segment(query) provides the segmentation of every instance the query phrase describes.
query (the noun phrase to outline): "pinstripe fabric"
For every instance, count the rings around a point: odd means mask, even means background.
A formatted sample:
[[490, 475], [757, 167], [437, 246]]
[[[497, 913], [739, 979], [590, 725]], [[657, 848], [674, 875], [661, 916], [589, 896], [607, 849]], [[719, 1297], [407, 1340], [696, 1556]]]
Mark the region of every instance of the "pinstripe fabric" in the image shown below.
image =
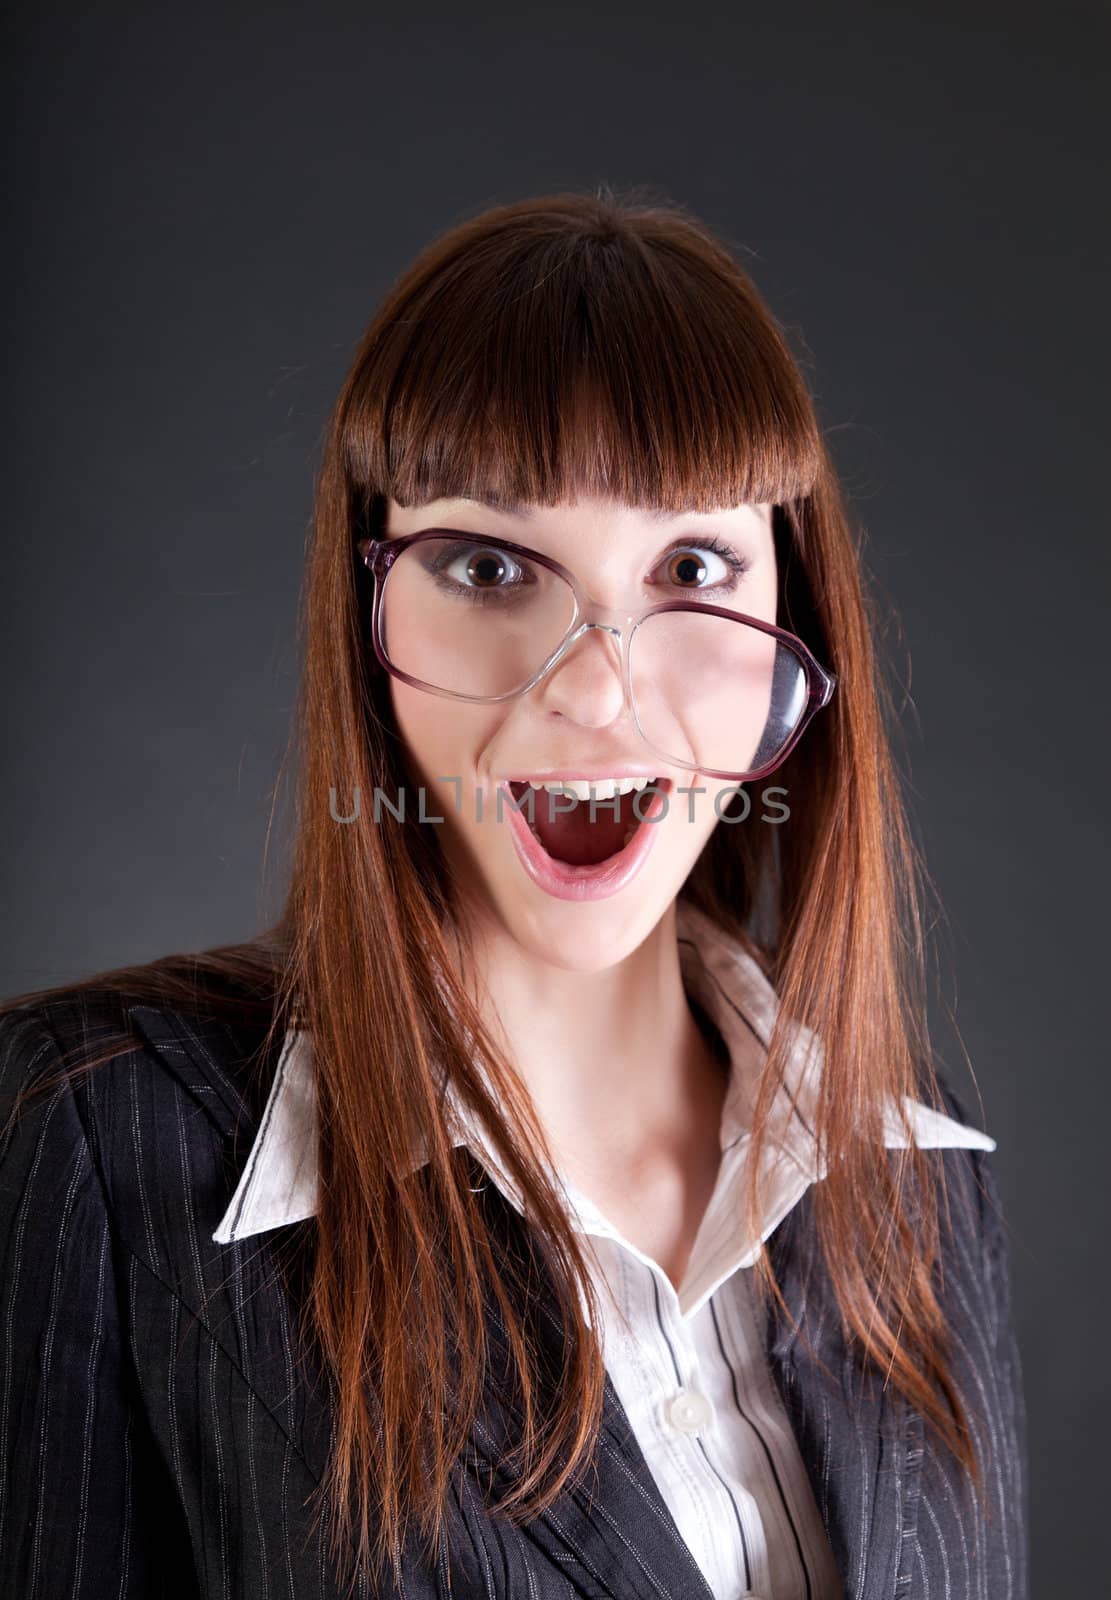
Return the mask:
[[[765, 1366], [762, 1333], [755, 1323], [748, 1272], [764, 1240], [822, 1170], [811, 1135], [820, 1056], [814, 1037], [805, 1032], [793, 1056], [777, 1115], [782, 1147], [766, 1156], [763, 1222], [750, 1239], [742, 1226], [742, 1187], [748, 1156], [750, 1113], [778, 1000], [750, 953], [682, 898], [677, 905], [677, 935], [684, 987], [718, 1031], [730, 1069], [720, 1128], [721, 1168], [681, 1283], [675, 1288], [659, 1264], [632, 1245], [592, 1201], [561, 1173], [573, 1227], [589, 1238], [601, 1308], [607, 1370], [667, 1506], [717, 1599], [836, 1600], [843, 1592], [794, 1437]], [[310, 1035], [289, 1031], [259, 1130], [231, 1204], [213, 1239], [229, 1243], [312, 1216], [316, 1203], [316, 1123]], [[992, 1139], [911, 1099], [906, 1106], [915, 1140], [922, 1146], [995, 1148]], [[459, 1141], [467, 1144], [511, 1203], [522, 1209], [519, 1197], [482, 1125], [458, 1102], [449, 1081], [446, 1098]], [[676, 1417], [673, 1408], [683, 1402], [705, 1413], [697, 1426]], [[904, 1144], [907, 1134], [893, 1115], [886, 1133], [891, 1146]]]
[[[0, 1576], [5, 1597], [336, 1596], [342, 1591], [310, 1523], [333, 1423], [324, 1383], [295, 1345], [295, 1298], [279, 1272], [279, 1256], [312, 1223], [222, 1246], [212, 1241], [257, 1137], [275, 1062], [252, 1073], [260, 1040], [247, 1031], [168, 1010], [76, 996], [0, 1018]], [[948, 1172], [953, 1230], [944, 1258], [943, 1291], [960, 1385], [990, 1452], [987, 1515], [982, 1516], [917, 1419], [841, 1348], [829, 1287], [814, 1253], [808, 1192], [766, 1240], [792, 1312], [805, 1317], [812, 1353], [770, 1309], [765, 1330], [768, 1364], [796, 1438], [848, 1596], [1026, 1600], [1025, 1437], [1018, 1355], [1011, 1327], [1006, 1239], [986, 1151], [950, 1148], [935, 1153]], [[440, 1558], [429, 1566], [405, 1551], [405, 1596], [597, 1596], [710, 1600], [710, 1591], [657, 1487], [613, 1386], [608, 1381], [595, 1475], [521, 1530], [492, 1518], [483, 1509], [485, 1475], [457, 1474]], [[471, 1443], [497, 1494], [512, 1482], [506, 1456], [521, 1415], [508, 1384], [504, 1331], [490, 1303], [490, 1385]], [[58, 1067], [58, 1050], [115, 1034], [126, 1021], [135, 1046], [80, 1084], [37, 1100], [10, 1126], [11, 1101], [25, 1083]], [[523, 1260], [530, 1247], [523, 1220], [495, 1184], [482, 1197], [500, 1247]], [[541, 1277], [534, 1311], [539, 1370], [558, 1371], [558, 1321]], [[483, 1169], [463, 1146], [455, 1154], [476, 1183]]]

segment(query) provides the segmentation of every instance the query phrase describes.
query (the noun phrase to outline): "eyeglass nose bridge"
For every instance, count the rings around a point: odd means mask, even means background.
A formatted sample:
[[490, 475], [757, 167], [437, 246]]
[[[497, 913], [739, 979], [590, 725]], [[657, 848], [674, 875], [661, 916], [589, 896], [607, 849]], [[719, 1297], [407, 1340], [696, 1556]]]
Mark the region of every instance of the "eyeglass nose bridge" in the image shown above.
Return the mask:
[[[610, 635], [617, 642], [619, 654], [619, 668], [626, 708], [629, 708], [629, 688], [627, 662], [627, 648], [628, 628], [634, 614], [622, 612], [615, 609], [593, 606], [591, 619], [581, 620], [573, 626], [554, 654], [528, 686], [530, 690], [547, 679], [551, 673], [568, 655], [576, 643], [590, 631], [594, 630]], [[599, 615], [623, 619], [619, 625], [611, 621], [595, 620]]]
[[623, 657], [626, 652], [627, 644], [637, 620], [643, 613], [644, 608], [632, 609], [627, 606], [613, 606], [604, 604], [580, 586], [575, 592], [574, 615], [568, 634], [555, 658], [560, 659], [587, 631], [594, 629], [610, 634], [618, 643]]

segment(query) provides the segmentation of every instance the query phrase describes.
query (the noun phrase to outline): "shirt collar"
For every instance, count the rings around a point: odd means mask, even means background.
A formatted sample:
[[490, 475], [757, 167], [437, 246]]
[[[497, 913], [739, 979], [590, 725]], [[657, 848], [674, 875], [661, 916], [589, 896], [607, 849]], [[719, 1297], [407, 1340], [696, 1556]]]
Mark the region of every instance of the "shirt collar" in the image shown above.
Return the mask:
[[[741, 1196], [751, 1107], [778, 1006], [777, 995], [752, 955], [701, 911], [680, 897], [675, 918], [683, 984], [716, 1024], [729, 1050], [730, 1073], [721, 1122], [722, 1167], [697, 1236], [679, 1296], [683, 1315], [692, 1314], [737, 1267], [753, 1265], [764, 1241], [826, 1169], [812, 1133], [822, 1050], [814, 1032], [800, 1028], [788, 1058], [785, 1080], [774, 1101], [761, 1178], [763, 1206], [758, 1236], [749, 1237], [741, 1221]], [[225, 1245], [315, 1215], [317, 1197], [317, 1128], [310, 1035], [293, 1027], [286, 1032], [269, 1096], [243, 1174], [212, 1240]], [[892, 1101], [884, 1112], [884, 1144], [889, 1147], [996, 1149], [993, 1138], [907, 1096], [904, 1118]], [[493, 1148], [482, 1123], [458, 1101], [449, 1082], [446, 1100], [456, 1145], [468, 1145], [512, 1204], [522, 1210], [521, 1198]], [[594, 1203], [571, 1182], [554, 1173], [566, 1196], [572, 1224], [578, 1232], [616, 1241], [642, 1260], [649, 1259], [622, 1237]]]

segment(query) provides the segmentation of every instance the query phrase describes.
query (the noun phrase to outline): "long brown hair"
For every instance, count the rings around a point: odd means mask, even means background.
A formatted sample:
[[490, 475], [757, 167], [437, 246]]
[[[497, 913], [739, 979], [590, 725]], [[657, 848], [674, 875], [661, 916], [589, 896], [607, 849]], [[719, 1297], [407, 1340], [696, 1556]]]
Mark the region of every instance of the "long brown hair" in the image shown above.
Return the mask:
[[[368, 648], [370, 583], [356, 541], [380, 529], [387, 496], [406, 506], [448, 496], [550, 505], [585, 493], [670, 511], [770, 502], [781, 578], [780, 617], [838, 677], [838, 691], [778, 775], [793, 800], [789, 827], [717, 827], [682, 892], [752, 951], [777, 990], [780, 1006], [755, 1107], [746, 1207], [758, 1217], [757, 1179], [773, 1099], [798, 1027], [814, 1029], [825, 1047], [816, 1134], [829, 1174], [815, 1188], [815, 1223], [848, 1340], [921, 1413], [979, 1487], [982, 1471], [948, 1366], [945, 1328], [932, 1283], [939, 1242], [938, 1174], [921, 1151], [883, 1149], [882, 1104], [910, 1093], [940, 1104], [926, 1030], [921, 867], [901, 805], [857, 544], [807, 388], [781, 330], [729, 247], [679, 206], [605, 191], [547, 196], [489, 209], [434, 241], [392, 287], [358, 347], [324, 442], [300, 622], [304, 667], [291, 761], [298, 793], [291, 883], [279, 923], [249, 943], [100, 974], [74, 987], [115, 989], [174, 1003], [220, 1005], [267, 1018], [271, 1038], [296, 1014], [313, 1039], [320, 1131], [320, 1200], [303, 1326], [335, 1383], [337, 1434], [327, 1480], [337, 1550], [354, 1536], [358, 1558], [395, 1564], [411, 1520], [433, 1548], [453, 1466], [464, 1447], [485, 1370], [482, 1284], [492, 1287], [507, 1331], [525, 1416], [517, 1488], [493, 1510], [520, 1521], [546, 1508], [593, 1451], [605, 1380], [602, 1355], [582, 1308], [595, 1308], [586, 1261], [537, 1156], [551, 1157], [518, 1075], [499, 1053], [446, 955], [444, 924], [460, 907], [433, 829], [383, 808], [376, 826], [336, 826], [329, 796], [403, 792], [407, 773], [387, 683]], [[453, 1164], [437, 1086], [445, 1067], [461, 1099], [484, 1119], [549, 1254], [565, 1330], [564, 1363], [551, 1405], [536, 1378], [518, 1288], [504, 1279], [483, 1210]], [[758, 1290], [784, 1304], [766, 1253], [756, 1263]], [[427, 1154], [420, 1206], [400, 1177]], [[452, 1383], [455, 1410], [427, 1403]], [[5, 1010], [59, 991], [9, 999]]]

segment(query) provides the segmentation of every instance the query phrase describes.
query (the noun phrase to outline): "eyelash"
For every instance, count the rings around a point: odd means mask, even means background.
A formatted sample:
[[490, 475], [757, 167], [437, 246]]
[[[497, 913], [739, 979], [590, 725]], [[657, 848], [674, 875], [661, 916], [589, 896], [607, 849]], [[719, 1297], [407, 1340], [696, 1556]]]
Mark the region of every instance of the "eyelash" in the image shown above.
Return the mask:
[[[710, 593], [716, 596], [729, 595], [735, 590], [741, 578], [751, 570], [751, 561], [714, 535], [694, 535], [688, 538], [676, 540], [660, 557], [661, 566], [679, 553], [694, 550], [702, 550], [718, 555], [730, 569], [732, 576], [726, 580], [700, 588], [688, 589], [679, 586], [675, 592], [682, 594]], [[507, 596], [516, 585], [508, 584], [498, 589], [483, 590], [456, 584], [446, 577], [445, 568], [453, 561], [460, 550], [481, 547], [480, 541], [461, 541], [443, 557], [436, 574], [438, 582], [456, 595], [476, 604], [489, 604], [496, 595]]]
[[679, 590], [688, 593], [709, 592], [727, 594], [732, 592], [740, 578], [751, 570], [751, 561], [713, 535], [696, 535], [689, 538], [676, 541], [662, 556], [662, 562], [666, 562], [680, 552], [688, 550], [706, 550], [719, 556], [732, 571], [733, 577], [729, 580], [718, 584], [708, 585], [705, 591], [693, 590]]

